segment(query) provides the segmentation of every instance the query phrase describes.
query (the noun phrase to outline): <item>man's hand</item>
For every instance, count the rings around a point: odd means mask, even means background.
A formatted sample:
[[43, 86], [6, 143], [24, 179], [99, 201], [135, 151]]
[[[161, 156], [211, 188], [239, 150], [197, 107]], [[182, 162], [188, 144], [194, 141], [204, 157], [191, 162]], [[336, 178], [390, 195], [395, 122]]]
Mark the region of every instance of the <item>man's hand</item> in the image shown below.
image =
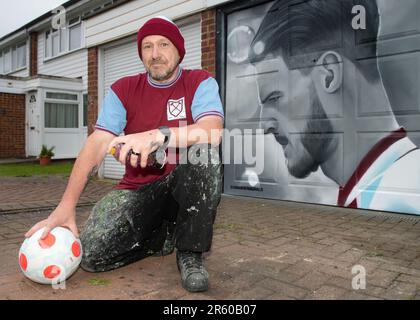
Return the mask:
[[147, 161], [149, 154], [156, 150], [163, 145], [165, 137], [159, 130], [155, 129], [155, 130], [148, 131], [140, 133], [117, 137], [112, 140], [108, 147], [107, 152], [110, 153], [111, 149], [115, 146], [120, 143], [124, 144], [120, 151], [119, 162], [125, 165], [127, 156], [131, 150], [130, 163], [132, 167], [137, 167], [138, 162], [138, 158], [141, 157], [140, 166], [144, 169], [147, 165]]
[[[34, 225], [25, 235], [26, 238], [28, 238], [37, 231], [45, 226], [45, 230], [42, 234], [40, 239], [44, 239], [48, 235], [50, 231], [56, 227], [61, 226], [70, 229], [75, 236], [75, 237], [79, 237], [78, 231], [75, 218], [76, 214], [75, 209], [71, 209], [66, 208], [60, 204], [50, 215], [47, 219], [41, 221]], [[70, 209], [72, 212], [69, 212]]]

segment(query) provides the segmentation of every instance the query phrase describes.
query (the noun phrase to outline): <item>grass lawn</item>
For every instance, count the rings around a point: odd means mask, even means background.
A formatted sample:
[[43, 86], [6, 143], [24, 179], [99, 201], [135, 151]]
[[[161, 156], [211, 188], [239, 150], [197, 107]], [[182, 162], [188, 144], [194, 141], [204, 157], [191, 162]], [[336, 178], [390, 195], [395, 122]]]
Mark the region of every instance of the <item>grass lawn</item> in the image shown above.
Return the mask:
[[0, 164], [0, 177], [4, 176], [27, 177], [35, 175], [45, 175], [58, 174], [69, 175], [73, 166], [73, 161], [52, 161], [51, 165], [47, 166], [40, 166], [39, 163], [29, 163], [7, 164]]

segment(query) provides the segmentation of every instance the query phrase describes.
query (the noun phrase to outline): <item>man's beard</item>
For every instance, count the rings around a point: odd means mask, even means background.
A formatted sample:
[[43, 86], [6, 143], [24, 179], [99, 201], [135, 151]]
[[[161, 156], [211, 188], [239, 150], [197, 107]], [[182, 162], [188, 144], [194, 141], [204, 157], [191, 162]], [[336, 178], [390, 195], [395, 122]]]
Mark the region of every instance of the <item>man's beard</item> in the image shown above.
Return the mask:
[[331, 146], [334, 140], [333, 137], [333, 128], [324, 109], [313, 84], [312, 83], [310, 92], [311, 100], [310, 112], [311, 116], [308, 120], [304, 130], [300, 137], [304, 149], [302, 154], [298, 156], [300, 158], [294, 163], [288, 163], [288, 170], [295, 178], [305, 178], [318, 169], [331, 155]]
[[177, 68], [178, 64], [179, 63], [174, 64], [174, 66], [169, 66], [169, 68], [161, 71], [153, 71], [153, 67], [152, 69], [153, 64], [158, 64], [161, 62], [159, 61], [153, 61], [151, 65], [148, 70], [149, 73], [151, 78], [156, 81], [164, 81], [170, 79], [173, 75]]

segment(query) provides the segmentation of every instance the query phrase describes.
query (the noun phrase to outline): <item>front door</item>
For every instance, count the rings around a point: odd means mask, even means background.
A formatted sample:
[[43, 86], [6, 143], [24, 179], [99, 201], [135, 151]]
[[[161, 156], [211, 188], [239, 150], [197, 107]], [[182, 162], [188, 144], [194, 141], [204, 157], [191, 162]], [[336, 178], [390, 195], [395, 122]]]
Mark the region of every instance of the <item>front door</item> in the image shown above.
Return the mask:
[[39, 152], [40, 130], [40, 116], [39, 109], [37, 106], [37, 91], [32, 91], [27, 94], [26, 126], [27, 138], [27, 156], [37, 156]]

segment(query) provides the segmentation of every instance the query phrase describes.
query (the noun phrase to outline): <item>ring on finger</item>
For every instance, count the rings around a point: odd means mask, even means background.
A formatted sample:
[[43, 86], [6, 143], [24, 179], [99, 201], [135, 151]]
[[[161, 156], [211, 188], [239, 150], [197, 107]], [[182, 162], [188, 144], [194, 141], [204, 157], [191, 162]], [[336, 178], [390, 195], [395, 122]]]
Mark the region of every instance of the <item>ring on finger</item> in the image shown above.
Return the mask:
[[140, 153], [136, 152], [135, 151], [131, 149], [131, 154], [138, 156], [140, 156]]

